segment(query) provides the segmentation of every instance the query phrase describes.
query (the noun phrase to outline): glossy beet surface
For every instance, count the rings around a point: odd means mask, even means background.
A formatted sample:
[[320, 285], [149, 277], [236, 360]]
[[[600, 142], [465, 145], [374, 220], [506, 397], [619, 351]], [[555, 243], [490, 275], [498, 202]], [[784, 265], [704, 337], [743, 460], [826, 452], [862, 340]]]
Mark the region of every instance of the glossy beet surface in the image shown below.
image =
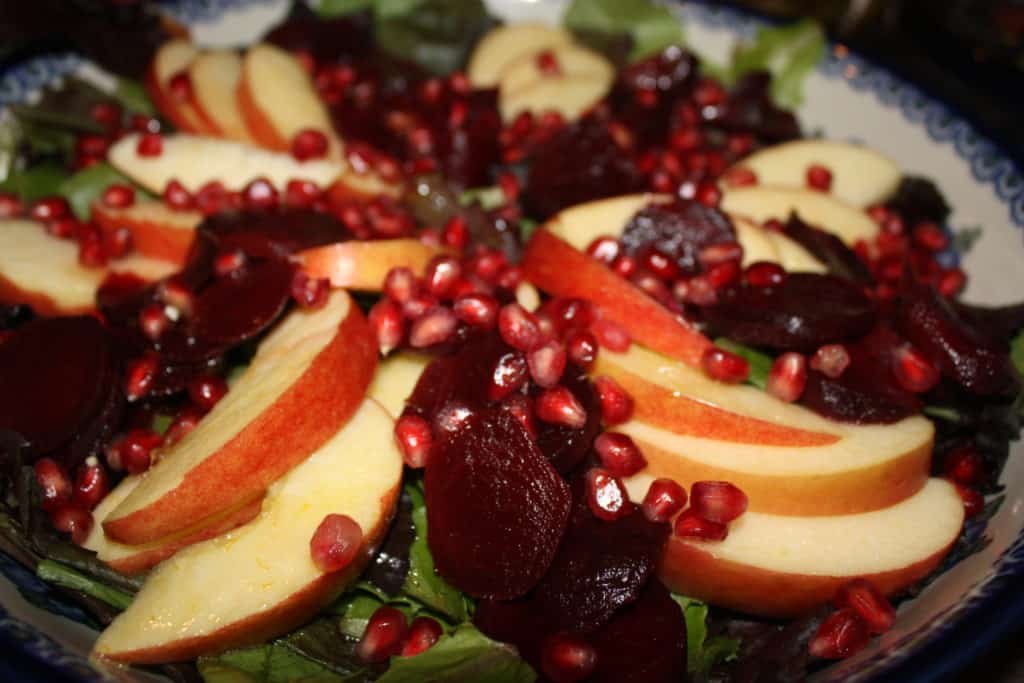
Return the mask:
[[532, 442], [519, 420], [501, 409], [489, 409], [472, 414], [457, 431], [434, 444], [426, 470], [425, 483], [429, 543], [438, 573], [470, 596], [508, 599], [523, 595], [541, 579], [550, 564], [566, 526], [571, 502], [569, 487]]
[[866, 285], [874, 283], [871, 272], [860, 258], [836, 235], [805, 223], [794, 212], [784, 226], [784, 233], [802, 246], [810, 253], [826, 265], [830, 274]]
[[626, 254], [639, 258], [654, 249], [672, 260], [684, 274], [694, 274], [699, 271], [698, 254], [704, 247], [735, 241], [736, 235], [731, 220], [719, 210], [691, 200], [681, 200], [666, 204], [653, 204], [641, 210], [628, 223], [620, 239]]
[[869, 331], [875, 323], [877, 316], [874, 305], [860, 287], [847, 280], [832, 276], [807, 273], [791, 274], [777, 287], [754, 287], [736, 284], [719, 292], [718, 303], [703, 310], [706, 318], [716, 333], [743, 344], [767, 347], [784, 351], [812, 352], [822, 345], [859, 337]]
[[119, 363], [113, 340], [99, 321], [85, 316], [37, 320], [23, 325], [0, 346], [0, 427], [21, 433], [29, 443], [34, 457], [50, 454], [68, 467], [75, 465], [100, 441], [108, 437], [119, 415], [123, 398], [120, 391]]

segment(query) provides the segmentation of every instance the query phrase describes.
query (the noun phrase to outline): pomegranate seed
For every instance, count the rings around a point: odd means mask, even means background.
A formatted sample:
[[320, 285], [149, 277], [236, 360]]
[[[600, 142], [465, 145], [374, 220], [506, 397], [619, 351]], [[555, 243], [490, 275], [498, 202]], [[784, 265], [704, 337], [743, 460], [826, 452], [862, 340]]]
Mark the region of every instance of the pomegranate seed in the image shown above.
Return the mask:
[[122, 108], [117, 103], [111, 102], [99, 102], [93, 106], [89, 113], [91, 118], [109, 131], [115, 130], [120, 126], [122, 117]]
[[321, 198], [322, 194], [320, 189], [314, 181], [298, 179], [293, 179], [288, 181], [285, 187], [284, 198], [284, 204], [290, 207], [303, 208], [308, 208], [313, 206], [317, 200]]
[[135, 201], [135, 190], [131, 186], [124, 184], [119, 183], [108, 186], [101, 195], [101, 200], [104, 206], [117, 209], [131, 206]]
[[697, 105], [701, 107], [714, 106], [721, 104], [726, 100], [727, 95], [723, 87], [718, 82], [706, 78], [701, 80], [697, 83], [692, 96]]
[[548, 637], [543, 643], [542, 650], [541, 668], [545, 676], [554, 683], [574, 683], [584, 680], [592, 674], [597, 665], [597, 651], [578, 635], [561, 632]]
[[595, 439], [594, 448], [603, 466], [613, 475], [619, 477], [629, 477], [647, 467], [647, 462], [639, 448], [628, 435], [615, 432], [604, 432]]
[[363, 635], [356, 648], [356, 653], [360, 660], [369, 663], [383, 662], [392, 656], [400, 654], [407, 637], [408, 629], [405, 615], [399, 610], [393, 607], [385, 605], [377, 609], [371, 616]]
[[81, 158], [102, 158], [106, 156], [111, 141], [107, 137], [100, 135], [82, 135], [77, 140], [75, 146], [75, 153]]
[[528, 358], [529, 372], [535, 383], [542, 388], [549, 388], [558, 384], [565, 370], [567, 362], [567, 355], [565, 347], [557, 341], [550, 341], [529, 353]]
[[30, 217], [37, 221], [46, 223], [47, 222], [67, 217], [71, 214], [70, 207], [66, 199], [60, 196], [50, 196], [38, 200], [34, 202], [29, 212]]
[[428, 291], [438, 298], [448, 298], [457, 281], [462, 277], [462, 267], [458, 260], [450, 256], [439, 256], [432, 259], [427, 266], [424, 277]]
[[140, 311], [139, 318], [139, 326], [143, 334], [149, 339], [155, 341], [159, 339], [167, 329], [171, 328], [172, 322], [166, 314], [164, 306], [158, 303], [153, 303], [146, 306]]
[[487, 294], [475, 293], [467, 293], [456, 298], [453, 304], [453, 311], [459, 320], [471, 326], [483, 329], [489, 329], [493, 328], [497, 320], [499, 308], [499, 303], [494, 297]]
[[300, 131], [293, 137], [291, 144], [291, 153], [294, 158], [301, 162], [314, 159], [320, 159], [326, 156], [328, 150], [329, 144], [327, 136], [319, 130], [306, 128]]
[[147, 471], [151, 464], [151, 456], [153, 449], [160, 445], [162, 441], [162, 437], [154, 431], [147, 429], [134, 429], [113, 441], [107, 453], [108, 464], [115, 469], [123, 469], [133, 474], [137, 474]]
[[804, 355], [794, 352], [788, 352], [780, 355], [774, 360], [767, 379], [766, 390], [769, 394], [785, 402], [794, 402], [802, 395], [806, 385], [807, 377], [807, 361]]
[[722, 180], [725, 185], [730, 188], [736, 188], [755, 185], [759, 182], [756, 173], [751, 169], [744, 167], [738, 167], [729, 171], [723, 176]]
[[541, 74], [547, 76], [556, 76], [561, 75], [562, 71], [558, 61], [554, 54], [549, 50], [543, 50], [536, 57], [536, 65]]
[[940, 252], [947, 248], [949, 241], [946, 235], [938, 225], [932, 222], [922, 222], [915, 227], [913, 231], [912, 238], [915, 243], [926, 250], [934, 252]]
[[510, 303], [500, 309], [498, 315], [498, 330], [503, 340], [512, 347], [522, 351], [531, 351], [543, 341], [537, 318], [531, 313], [517, 303]]
[[136, 132], [145, 133], [159, 133], [161, 129], [161, 125], [158, 119], [141, 114], [133, 114], [130, 118], [129, 123], [129, 127]]
[[539, 311], [551, 320], [552, 330], [561, 336], [573, 331], [584, 330], [593, 324], [596, 314], [592, 304], [588, 300], [577, 298], [553, 298], [544, 303]]
[[76, 218], [70, 217], [67, 217], [47, 222], [45, 227], [48, 234], [59, 239], [73, 239], [77, 237], [81, 226], [80, 222]]
[[601, 407], [602, 419], [605, 425], [615, 425], [629, 421], [632, 417], [634, 410], [634, 402], [631, 396], [612, 378], [605, 376], [600, 376], [594, 379], [595, 388], [598, 394]]
[[414, 415], [403, 415], [396, 422], [394, 430], [396, 440], [402, 453], [405, 464], [411, 468], [418, 469], [425, 467], [433, 440], [430, 424], [424, 418]]
[[708, 207], [717, 207], [722, 199], [722, 192], [716, 183], [706, 181], [700, 183], [697, 188], [695, 196], [696, 201]]
[[545, 390], [536, 398], [535, 411], [538, 418], [547, 423], [565, 426], [571, 429], [580, 429], [586, 424], [587, 416], [585, 409], [571, 392], [565, 386], [557, 386]]
[[837, 608], [848, 608], [854, 610], [867, 626], [870, 633], [876, 635], [887, 632], [892, 626], [896, 617], [896, 610], [888, 600], [878, 590], [873, 584], [862, 578], [858, 578], [851, 581], [840, 588], [834, 599], [834, 603]]
[[732, 352], [714, 346], [707, 349], [704, 353], [701, 360], [701, 366], [706, 375], [717, 381], [732, 384], [742, 383], [748, 379], [750, 370], [749, 365], [746, 359]]
[[832, 172], [825, 166], [818, 164], [812, 164], [807, 168], [806, 175], [806, 184], [811, 189], [823, 192], [829, 192], [831, 188], [833, 177]]
[[169, 313], [174, 319], [191, 316], [194, 308], [194, 297], [190, 290], [179, 280], [173, 277], [160, 282], [156, 292], [157, 298], [167, 306], [173, 309], [173, 313]]
[[438, 621], [430, 617], [421, 616], [414, 619], [410, 625], [407, 640], [401, 652], [402, 657], [410, 657], [418, 655], [432, 647], [440, 638], [443, 633], [443, 628]]
[[190, 398], [198, 407], [205, 411], [211, 410], [228, 392], [228, 386], [223, 378], [212, 375], [201, 375], [188, 382], [187, 389]]
[[411, 320], [415, 320], [420, 318], [425, 315], [428, 311], [438, 305], [437, 298], [425, 291], [419, 291], [402, 304], [402, 313], [405, 318]]
[[710, 268], [702, 278], [705, 278], [714, 292], [739, 281], [742, 273], [739, 261], [725, 261]]
[[265, 210], [275, 208], [278, 204], [279, 199], [277, 190], [267, 178], [263, 177], [259, 177], [250, 182], [242, 191], [242, 197], [245, 208], [257, 210]]
[[162, 198], [165, 204], [170, 208], [176, 210], [191, 210], [195, 205], [195, 200], [191, 193], [176, 179], [172, 179], [167, 184], [162, 194]]
[[571, 333], [566, 340], [566, 351], [568, 360], [585, 370], [589, 370], [592, 366], [596, 358], [598, 350], [598, 345], [597, 340], [591, 332], [584, 330], [579, 330]]
[[635, 258], [623, 254], [616, 257], [609, 266], [614, 272], [624, 278], [628, 278], [637, 271], [639, 266]]
[[135, 401], [144, 397], [151, 389], [159, 369], [159, 361], [156, 355], [147, 355], [128, 363], [125, 386], [125, 396], [130, 401]]
[[363, 537], [363, 532], [359, 524], [348, 515], [338, 514], [328, 514], [321, 522], [310, 539], [310, 549], [312, 560], [319, 570], [325, 573], [332, 573], [348, 567], [361, 551]]
[[665, 254], [655, 249], [646, 252], [640, 260], [640, 267], [648, 271], [657, 277], [663, 280], [671, 280], [676, 278], [679, 274], [679, 267], [673, 259]]
[[[902, 217], [896, 214], [890, 214], [885, 219], [882, 225], [883, 233], [879, 238], [886, 237], [892, 238], [902, 236], [906, 231], [906, 227]], [[901, 247], [904, 243], [901, 241], [893, 243], [901, 244]]]
[[939, 293], [945, 297], [950, 298], [954, 297], [960, 293], [966, 284], [966, 276], [960, 268], [955, 268], [945, 271], [940, 277], [937, 286]]
[[623, 326], [613, 321], [606, 319], [602, 319], [594, 322], [590, 327], [591, 332], [593, 333], [600, 346], [611, 351], [623, 353], [630, 348], [632, 341], [629, 331]]
[[[677, 296], [682, 295], [685, 302], [698, 306], [708, 306], [717, 303], [717, 293], [716, 288], [710, 279], [705, 275], [699, 275], [690, 278], [685, 281], [685, 287], [679, 287], [680, 282], [675, 284], [678, 288], [677, 292]], [[727, 270], [719, 275], [729, 275], [731, 274]]]
[[40, 490], [41, 506], [44, 510], [51, 511], [68, 502], [72, 495], [72, 487], [71, 482], [63, 467], [51, 458], [42, 458], [35, 463], [34, 468], [36, 481]]
[[675, 130], [669, 137], [669, 143], [672, 148], [679, 152], [690, 152], [702, 146], [704, 142], [703, 135], [699, 129], [695, 128], [686, 127]]
[[983, 459], [973, 444], [964, 444], [951, 451], [945, 458], [943, 465], [943, 471], [946, 477], [958, 483], [969, 486], [981, 483], [986, 478], [986, 467]]
[[413, 322], [410, 328], [409, 339], [410, 345], [415, 348], [425, 348], [448, 341], [454, 334], [458, 325], [458, 320], [450, 308], [443, 306], [434, 306]]
[[537, 433], [534, 417], [534, 407], [533, 402], [529, 397], [522, 394], [512, 394], [505, 399], [502, 403], [502, 409], [507, 411], [521, 423], [528, 436], [532, 439], [536, 439]]
[[658, 478], [651, 483], [641, 506], [642, 512], [649, 521], [657, 523], [667, 522], [686, 506], [687, 496], [685, 489], [672, 479]]
[[73, 493], [73, 500], [76, 505], [88, 510], [92, 509], [106, 496], [110, 489], [110, 481], [106, 470], [95, 458], [91, 457], [81, 465], [76, 474]]
[[195, 428], [203, 417], [203, 413], [197, 406], [185, 406], [175, 417], [168, 429], [164, 432], [161, 444], [166, 447], [172, 446], [183, 438]]
[[321, 308], [326, 305], [330, 292], [330, 281], [325, 278], [310, 278], [305, 272], [297, 271], [293, 277], [291, 287], [292, 298], [298, 303], [300, 307], [310, 309]]
[[599, 467], [593, 467], [586, 474], [586, 499], [591, 512], [600, 519], [607, 521], [613, 521], [634, 512], [635, 506], [629, 499], [627, 491], [619, 479], [606, 469]]
[[984, 510], [985, 504], [983, 495], [975, 489], [964, 485], [954, 481], [953, 483], [963, 503], [965, 512], [965, 518], [970, 519], [976, 516]]
[[103, 234], [103, 249], [110, 259], [117, 259], [122, 258], [132, 251], [134, 239], [133, 234], [127, 227], [120, 227], [109, 233]]
[[620, 254], [621, 247], [618, 241], [614, 237], [605, 236], [595, 239], [587, 248], [586, 253], [595, 259], [607, 265], [611, 265]]
[[909, 345], [898, 348], [894, 356], [893, 372], [899, 384], [908, 391], [915, 393], [922, 393], [926, 392], [935, 386], [940, 378], [939, 372], [929, 363], [919, 351]]
[[741, 516], [747, 510], [748, 500], [746, 494], [732, 483], [720, 481], [698, 481], [691, 486], [690, 499], [691, 509], [695, 514], [703, 519], [717, 523], [726, 524]]
[[651, 189], [659, 193], [668, 194], [672, 193], [675, 185], [675, 181], [669, 173], [659, 169], [652, 173], [650, 179]]
[[159, 133], [143, 133], [140, 137], [137, 144], [136, 151], [139, 156], [146, 157], [157, 157], [161, 155], [163, 150], [162, 138]]
[[404, 303], [410, 299], [418, 293], [419, 289], [417, 280], [411, 269], [404, 267], [394, 267], [389, 270], [384, 281], [382, 291], [386, 297], [399, 304]]
[[829, 344], [819, 348], [810, 361], [810, 367], [834, 379], [840, 377], [850, 364], [851, 360], [848, 350], [841, 344]]
[[109, 259], [102, 237], [97, 231], [92, 229], [85, 231], [80, 229], [78, 235], [78, 262], [82, 265], [88, 268], [100, 268], [106, 265]]
[[170, 79], [168, 83], [168, 89], [175, 100], [179, 103], [188, 103], [192, 96], [192, 85], [190, 75], [187, 70], [181, 70], [174, 74]]
[[493, 250], [485, 250], [471, 258], [467, 263], [468, 269], [478, 277], [489, 284], [493, 284], [503, 269], [507, 267], [507, 260], [503, 253]]
[[514, 351], [505, 354], [499, 358], [492, 372], [491, 380], [488, 387], [488, 396], [490, 400], [495, 401], [500, 400], [521, 388], [529, 378], [529, 363], [522, 353]]
[[849, 657], [866, 647], [870, 639], [870, 634], [867, 626], [855, 610], [847, 608], [839, 610], [830, 616], [821, 624], [808, 646], [808, 651], [812, 656], [823, 659], [841, 659]]
[[210, 181], [199, 188], [194, 197], [195, 208], [205, 215], [211, 215], [231, 208], [231, 195], [220, 181]]
[[750, 286], [761, 288], [772, 287], [781, 285], [784, 281], [786, 276], [786, 271], [782, 266], [776, 263], [767, 261], [758, 261], [748, 266], [744, 272], [744, 281]]
[[59, 506], [50, 513], [50, 520], [55, 529], [60, 532], [70, 534], [72, 542], [80, 546], [88, 537], [93, 525], [93, 518], [91, 512], [83, 507], [70, 503]]
[[214, 271], [218, 277], [233, 277], [241, 274], [246, 266], [248, 259], [244, 251], [239, 248], [220, 252], [216, 257], [214, 261]]
[[14, 218], [22, 215], [24, 211], [24, 206], [19, 198], [12, 193], [6, 192], [0, 192], [0, 219]]
[[466, 246], [469, 241], [469, 232], [467, 222], [460, 216], [454, 216], [448, 220], [443, 229], [442, 234], [443, 240], [445, 245], [460, 249]]
[[704, 519], [696, 514], [693, 510], [686, 510], [675, 519], [673, 531], [676, 536], [707, 541], [722, 541], [728, 536], [728, 527], [724, 524]]

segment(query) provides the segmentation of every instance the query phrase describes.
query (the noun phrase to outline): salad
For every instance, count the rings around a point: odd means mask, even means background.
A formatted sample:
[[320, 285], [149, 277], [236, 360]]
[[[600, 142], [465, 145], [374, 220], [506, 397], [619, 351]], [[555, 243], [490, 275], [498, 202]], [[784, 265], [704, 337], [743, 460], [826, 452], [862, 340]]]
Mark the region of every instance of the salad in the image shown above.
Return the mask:
[[574, 0], [561, 26], [498, 23], [478, 0], [323, 0], [313, 11], [301, 3], [263, 38], [238, 50], [204, 49], [152, 7], [135, 5], [108, 10], [134, 30], [119, 58], [79, 46], [112, 74], [74, 76], [0, 117], [6, 177], [0, 185], [0, 452], [4, 459], [0, 549], [52, 586], [61, 606], [103, 628], [93, 653], [98, 664], [146, 667], [184, 681], [796, 681], [863, 649], [894, 626], [898, 605], [985, 543], [984, 524], [1001, 502], [996, 481], [1019, 427], [1022, 305], [986, 309], [959, 301], [967, 276], [949, 260], [971, 240], [946, 228], [950, 207], [931, 180], [909, 176], [881, 150], [807, 135], [797, 116], [804, 79], [825, 52], [825, 37], [814, 23], [763, 29], [719, 65], [688, 51], [678, 19], [661, 4]]

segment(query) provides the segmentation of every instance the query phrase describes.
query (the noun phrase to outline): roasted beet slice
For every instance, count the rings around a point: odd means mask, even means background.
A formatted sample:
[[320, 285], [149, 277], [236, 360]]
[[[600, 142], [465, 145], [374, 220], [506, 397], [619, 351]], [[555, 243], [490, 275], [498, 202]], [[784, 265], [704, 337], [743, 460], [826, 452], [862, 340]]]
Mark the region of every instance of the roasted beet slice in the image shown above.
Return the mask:
[[760, 142], [770, 144], [798, 138], [800, 134], [799, 124], [794, 114], [775, 105], [771, 95], [771, 74], [766, 71], [753, 71], [740, 78], [729, 94], [726, 102], [719, 106], [705, 108], [702, 113], [705, 121], [732, 132], [745, 132], [754, 135]]
[[105, 420], [117, 398], [112, 398], [112, 386], [117, 389], [119, 380], [118, 365], [111, 338], [100, 322], [93, 318], [84, 316], [35, 320], [22, 326], [0, 346], [0, 429], [11, 429], [23, 435], [30, 444], [33, 456], [38, 457], [70, 444], [77, 438], [86, 442], [97, 433], [95, 420]]
[[196, 336], [211, 346], [222, 345], [234, 345], [251, 338], [265, 329], [282, 313], [290, 298], [293, 268], [285, 262], [276, 260], [248, 264], [238, 276], [219, 278], [201, 292], [195, 301], [194, 328]]
[[573, 365], [569, 365], [564, 374], [561, 384], [567, 388], [582, 405], [587, 415], [587, 421], [580, 430], [550, 423], [538, 422], [537, 443], [541, 450], [563, 476], [573, 470], [586, 456], [600, 430], [600, 400], [594, 387], [585, 373]]
[[474, 597], [508, 599], [521, 596], [531, 589], [547, 571], [566, 527], [571, 501], [569, 487], [530, 439], [521, 423], [506, 411], [496, 408], [475, 412], [457, 432], [433, 445], [425, 477], [425, 494], [428, 522], [428, 539], [438, 572], [461, 590]]
[[649, 582], [637, 601], [616, 614], [609, 623], [586, 638], [597, 651], [597, 668], [588, 681], [594, 683], [675, 683], [686, 680], [686, 626], [682, 610], [659, 580]]
[[912, 226], [920, 221], [931, 221], [943, 225], [950, 213], [950, 207], [939, 189], [932, 181], [925, 178], [914, 176], [907, 176], [902, 179], [893, 197], [888, 200], [886, 206], [899, 213], [908, 226]]
[[283, 258], [298, 251], [352, 239], [353, 235], [339, 220], [329, 214], [308, 209], [283, 208], [274, 210], [223, 212], [209, 217], [200, 225], [199, 230], [210, 234], [214, 239], [217, 250], [225, 251], [239, 249], [252, 258], [264, 259]]
[[640, 256], [654, 249], [673, 259], [684, 273], [694, 274], [700, 270], [698, 255], [701, 249], [708, 246], [737, 240], [735, 230], [729, 217], [717, 209], [692, 200], [678, 200], [667, 204], [652, 204], [639, 211], [627, 224], [621, 238], [625, 252], [632, 256]]
[[792, 213], [784, 227], [785, 234], [802, 246], [826, 266], [831, 274], [868, 286], [874, 282], [871, 272], [863, 261], [839, 238], [831, 233], [809, 225], [800, 219], [797, 213]]
[[896, 314], [896, 323], [900, 332], [915, 346], [948, 378], [956, 382], [970, 393], [985, 396], [1011, 394], [1018, 386], [1018, 381], [1004, 341], [991, 339], [979, 328], [971, 325], [964, 317], [959, 316], [949, 303], [930, 288], [916, 285], [902, 294]]
[[796, 272], [787, 276], [781, 285], [774, 287], [754, 287], [743, 284], [731, 286], [720, 291], [717, 304], [704, 308], [704, 315], [716, 333], [743, 344], [810, 353], [825, 344], [856, 338], [870, 331], [877, 318], [875, 306], [860, 287], [849, 281], [835, 276]]
[[949, 302], [959, 318], [994, 342], [1008, 342], [1024, 328], [1024, 303], [1020, 303], [1003, 306], [989, 307], [968, 304], [958, 301]]

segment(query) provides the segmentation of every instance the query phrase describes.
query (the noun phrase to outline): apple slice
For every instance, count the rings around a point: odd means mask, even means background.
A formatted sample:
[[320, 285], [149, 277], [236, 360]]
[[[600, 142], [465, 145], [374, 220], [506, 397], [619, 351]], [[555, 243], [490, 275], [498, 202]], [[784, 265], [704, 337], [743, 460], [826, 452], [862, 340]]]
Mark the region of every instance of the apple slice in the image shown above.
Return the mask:
[[346, 171], [346, 165], [340, 161], [321, 160], [298, 162], [291, 155], [270, 151], [239, 142], [184, 134], [165, 136], [161, 155], [149, 157], [137, 154], [138, 134], [129, 134], [110, 147], [107, 158], [113, 166], [150, 192], [160, 195], [170, 180], [177, 180], [189, 191], [194, 192], [207, 183], [219, 180], [228, 190], [239, 190], [256, 178], [265, 177], [278, 189], [284, 188], [289, 180], [300, 179], [314, 181], [319, 187], [326, 187]]
[[[932, 478], [917, 494], [893, 506], [867, 513], [822, 517], [791, 517], [748, 512], [730, 524], [728, 537], [722, 542], [704, 542], [678, 537], [669, 538], [659, 571], [662, 580], [672, 591], [725, 607], [767, 616], [786, 617], [801, 615], [831, 601], [839, 588], [853, 578], [866, 578], [887, 596], [898, 592], [934, 571], [959, 535], [964, 518], [963, 503], [950, 482]], [[629, 485], [630, 497], [642, 497], [646, 487]]]
[[816, 516], [855, 513], [884, 508], [915, 494], [925, 483], [929, 472], [934, 433], [933, 423], [920, 415], [887, 425], [856, 425], [831, 421], [799, 405], [785, 403], [754, 387], [729, 385], [708, 379], [702, 372], [635, 345], [624, 354], [602, 349], [592, 373], [612, 377], [635, 399], [634, 420], [615, 428], [630, 435], [644, 453], [648, 466], [641, 475], [671, 478], [686, 486], [701, 480], [730, 480], [747, 494], [751, 509], [772, 514]]
[[328, 111], [318, 94], [310, 76], [299, 61], [291, 53], [273, 45], [261, 43], [248, 48], [242, 60], [242, 70], [237, 92], [238, 104], [251, 138], [268, 149], [285, 152], [290, 150], [293, 138], [302, 130], [311, 129], [321, 131], [328, 139], [328, 158], [340, 159], [342, 155], [342, 143], [335, 133]]
[[808, 188], [806, 176], [809, 167], [816, 164], [828, 168], [832, 174], [831, 194], [842, 201], [861, 209], [884, 202], [896, 191], [902, 175], [899, 167], [891, 160], [877, 151], [861, 145], [829, 140], [810, 139], [790, 142], [768, 147], [742, 160], [733, 168], [746, 168], [756, 173], [758, 184], [792, 188]]
[[614, 67], [599, 53], [581, 46], [572, 44], [562, 44], [534, 52], [524, 54], [506, 67], [501, 73], [499, 87], [501, 97], [509, 97], [544, 80], [550, 80], [581, 78], [590, 78], [605, 82], [609, 88], [615, 75]]
[[[375, 401], [364, 401], [347, 425], [269, 490], [260, 513], [253, 521], [226, 534], [185, 548], [155, 569], [129, 607], [108, 626], [96, 643], [94, 653], [102, 658], [133, 663], [154, 663], [186, 660], [236, 647], [262, 642], [293, 629], [337, 597], [359, 575], [387, 530], [398, 497], [403, 462], [394, 441], [392, 419]], [[311, 559], [310, 541], [324, 517], [342, 513], [357, 522], [364, 535], [357, 558], [344, 569], [324, 574]]]
[[109, 272], [130, 272], [147, 281], [160, 279], [176, 271], [177, 265], [169, 262], [134, 256], [114, 261], [104, 268], [89, 268], [79, 264], [77, 243], [49, 236], [41, 224], [25, 220], [2, 220], [0, 224], [0, 302], [29, 303], [37, 313], [47, 316], [77, 314], [94, 310], [96, 292]]
[[398, 418], [404, 410], [406, 400], [412, 393], [423, 371], [433, 358], [427, 355], [409, 351], [401, 351], [390, 356], [381, 362], [368, 391], [368, 396], [379, 402], [393, 418]]
[[155, 54], [144, 81], [146, 89], [157, 109], [177, 128], [186, 132], [201, 134], [213, 132], [196, 110], [191, 100], [181, 100], [171, 92], [170, 81], [177, 74], [186, 72], [199, 53], [198, 48], [188, 40], [175, 39], [162, 44]]
[[597, 76], [562, 77], [554, 76], [538, 81], [515, 92], [507, 93], [503, 90], [499, 93], [499, 110], [503, 120], [507, 123], [513, 121], [521, 112], [529, 112], [535, 115], [540, 115], [546, 112], [556, 112], [569, 122], [579, 118], [602, 99], [609, 90], [611, 84], [609, 80]]
[[777, 256], [777, 262], [789, 272], [806, 272], [823, 274], [828, 272], [828, 268], [804, 247], [783, 233], [769, 231], [759, 228], [764, 230], [766, 238], [772, 243], [776, 250]]
[[104, 533], [101, 524], [106, 518], [135, 488], [141, 480], [141, 475], [128, 475], [100, 503], [93, 511], [94, 524], [89, 535], [82, 544], [84, 548], [94, 551], [99, 559], [118, 571], [129, 575], [144, 572], [188, 545], [220, 535], [249, 522], [260, 513], [262, 498], [246, 503], [204, 526], [152, 543], [139, 546], [130, 546], [108, 539]]
[[787, 220], [792, 212], [796, 212], [805, 222], [834, 234], [851, 247], [860, 240], [872, 240], [877, 234], [880, 228], [865, 212], [822, 192], [810, 190], [756, 185], [731, 189], [724, 193], [721, 204], [721, 209], [732, 215], [740, 215], [761, 224], [770, 219]]
[[524, 56], [561, 46], [573, 44], [572, 34], [564, 29], [538, 23], [516, 23], [503, 25], [488, 32], [475, 47], [467, 68], [467, 75], [472, 86], [479, 89], [497, 88], [501, 76], [508, 66]]
[[542, 290], [556, 296], [589, 299], [596, 304], [602, 316], [628, 329], [634, 341], [695, 366], [699, 364], [704, 351], [712, 342], [630, 282], [619, 276], [603, 264], [575, 248], [555, 234], [563, 227], [556, 218], [538, 229], [531, 238], [521, 263], [527, 279]]
[[241, 56], [231, 50], [218, 50], [204, 53], [196, 57], [188, 68], [192, 86], [192, 96], [194, 107], [209, 129], [221, 137], [244, 142], [253, 142], [238, 104], [236, 93], [241, 78], [242, 64]]
[[782, 266], [789, 272], [804, 272], [825, 273], [828, 269], [803, 247], [785, 235], [768, 230], [741, 216], [730, 216], [735, 229], [738, 242], [743, 246], [743, 267], [755, 262], [775, 262]]
[[204, 218], [199, 211], [178, 211], [170, 208], [161, 200], [141, 200], [125, 208], [110, 208], [99, 202], [94, 203], [91, 210], [92, 218], [106, 234], [126, 227], [131, 233], [133, 247], [139, 254], [179, 264], [183, 264], [194, 237], [195, 230]]
[[260, 496], [271, 484], [308, 457], [350, 418], [365, 394], [377, 363], [378, 346], [363, 314], [345, 291], [335, 290], [322, 310], [293, 310], [261, 344], [255, 357], [225, 398], [183, 439], [165, 451], [137, 486], [102, 524], [111, 539], [133, 545], [149, 543], [185, 530]]
[[337, 205], [347, 202], [365, 203], [380, 195], [398, 199], [402, 196], [404, 189], [402, 184], [383, 180], [378, 174], [371, 170], [359, 172], [349, 167], [338, 179], [327, 188], [326, 193], [330, 201]]
[[407, 266], [418, 275], [422, 275], [428, 262], [435, 256], [444, 253], [442, 249], [425, 245], [420, 240], [413, 238], [398, 238], [398, 239], [338, 242], [297, 253], [293, 258], [310, 277], [329, 279], [334, 287], [376, 292], [380, 290], [385, 277], [392, 267]]

